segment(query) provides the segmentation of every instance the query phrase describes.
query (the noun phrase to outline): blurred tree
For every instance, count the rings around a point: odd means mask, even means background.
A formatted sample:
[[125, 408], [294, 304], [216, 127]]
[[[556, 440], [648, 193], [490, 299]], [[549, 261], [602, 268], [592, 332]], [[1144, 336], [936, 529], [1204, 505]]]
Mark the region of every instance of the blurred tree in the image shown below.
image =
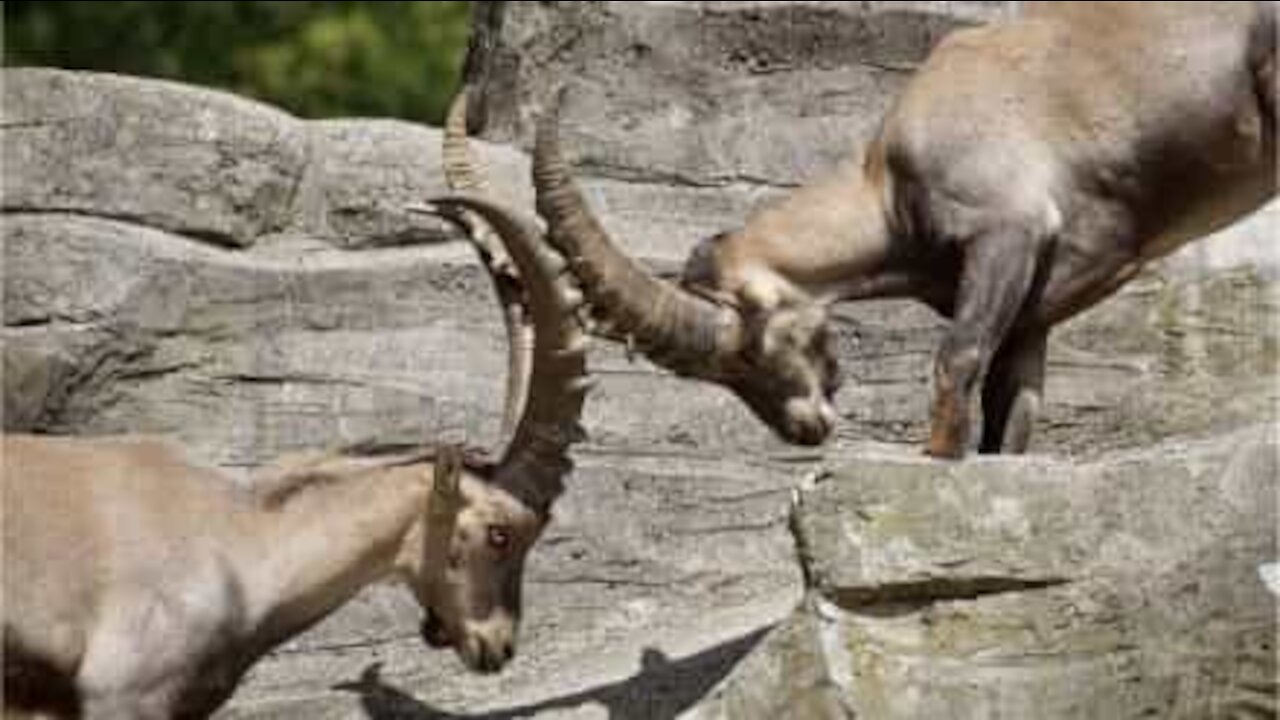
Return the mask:
[[395, 117], [438, 124], [457, 84], [468, 35], [468, 2], [203, 1], [173, 2], [12, 1], [4, 2], [4, 64], [89, 69], [165, 78], [218, 87], [270, 102], [304, 117], [347, 116]]

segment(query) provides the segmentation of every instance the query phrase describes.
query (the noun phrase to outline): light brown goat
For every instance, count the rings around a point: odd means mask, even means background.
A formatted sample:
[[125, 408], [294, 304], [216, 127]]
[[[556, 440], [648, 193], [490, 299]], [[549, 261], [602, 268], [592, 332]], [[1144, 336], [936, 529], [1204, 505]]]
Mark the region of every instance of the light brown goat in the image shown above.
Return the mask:
[[514, 654], [525, 556], [538, 538], [570, 467], [566, 449], [581, 435], [578, 420], [587, 388], [583, 336], [573, 313], [581, 301], [528, 224], [506, 213], [493, 224], [518, 268], [533, 338], [530, 357], [516, 364], [518, 396], [507, 401], [514, 436], [499, 461], [465, 460], [456, 448], [369, 459], [335, 457], [282, 469], [257, 493], [235, 490], [229, 477], [186, 460], [180, 451], [161, 441], [139, 438], [74, 439], [32, 436], [6, 436], [3, 446], [4, 627], [5, 705], [92, 719], [204, 717], [224, 702], [248, 667], [270, 649], [312, 625], [375, 580], [398, 579], [406, 583], [426, 613], [421, 635], [432, 646], [452, 646], [473, 671], [494, 672]]
[[971, 402], [980, 396], [984, 415], [979, 450], [1020, 452], [1027, 446], [1042, 395], [1047, 337], [1052, 326], [1109, 296], [1150, 262], [1257, 209], [1276, 194], [1276, 5], [1269, 2], [1027, 2], [1022, 18], [952, 33], [938, 45], [895, 101], [864, 151], [828, 176], [751, 215], [744, 226], [701, 242], [685, 265], [682, 289], [659, 281], [622, 253], [592, 216], [560, 157], [555, 108], [540, 123], [533, 164], [540, 212], [549, 223], [548, 240], [570, 259], [597, 316], [674, 372], [726, 385], [783, 438], [801, 444], [819, 444], [831, 434], [837, 416], [832, 399], [840, 383], [827, 320], [827, 304], [841, 300], [894, 296], [918, 298], [953, 320], [935, 360], [930, 454], [958, 458], [970, 447]]

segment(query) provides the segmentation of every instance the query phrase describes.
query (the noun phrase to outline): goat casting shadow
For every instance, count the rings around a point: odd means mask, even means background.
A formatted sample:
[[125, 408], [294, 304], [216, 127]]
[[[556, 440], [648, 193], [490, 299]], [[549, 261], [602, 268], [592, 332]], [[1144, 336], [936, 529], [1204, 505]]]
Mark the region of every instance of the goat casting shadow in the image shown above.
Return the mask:
[[340, 684], [335, 688], [357, 693], [365, 710], [373, 720], [512, 720], [530, 717], [545, 711], [578, 707], [590, 703], [597, 703], [607, 708], [609, 720], [661, 720], [672, 719], [701, 699], [771, 630], [769, 626], [693, 655], [673, 661], [661, 651], [650, 647], [642, 650], [641, 667], [636, 674], [626, 679], [535, 703], [475, 714], [450, 712], [430, 706], [382, 680], [380, 676], [382, 663], [373, 663], [366, 667], [358, 681]]

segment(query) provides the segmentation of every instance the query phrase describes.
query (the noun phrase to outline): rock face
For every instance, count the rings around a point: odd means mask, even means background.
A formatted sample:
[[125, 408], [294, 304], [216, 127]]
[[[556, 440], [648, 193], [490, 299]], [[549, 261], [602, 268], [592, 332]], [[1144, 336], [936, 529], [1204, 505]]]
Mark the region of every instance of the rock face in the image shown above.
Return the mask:
[[[842, 306], [837, 313], [846, 380], [838, 440], [818, 451], [785, 447], [725, 391], [675, 378], [604, 344], [590, 358], [601, 383], [586, 403], [587, 442], [549, 533], [530, 558], [520, 659], [500, 677], [470, 677], [450, 654], [424, 652], [416, 636], [416, 607], [397, 589], [377, 589], [260, 663], [222, 717], [676, 717], [1013, 717], [1218, 716], [1275, 698], [1260, 638], [1275, 631], [1274, 599], [1259, 593], [1255, 566], [1275, 550], [1274, 445], [1258, 437], [1276, 410], [1277, 296], [1274, 210], [1173, 256], [1053, 335], [1046, 408], [1030, 457], [938, 465], [920, 460], [931, 357], [943, 324], [926, 309], [901, 301]], [[404, 205], [441, 191], [438, 130], [393, 121], [303, 121], [222, 93], [129, 77], [11, 68], [3, 73], [4, 428], [65, 433], [165, 433], [229, 470], [256, 466], [284, 452], [364, 442], [492, 441], [499, 425], [505, 346], [489, 285], [453, 227], [405, 212]], [[469, 76], [480, 92], [477, 149], [498, 197], [531, 212], [527, 156], [532, 121], [553, 86], [568, 84], [563, 141], [599, 214], [639, 258], [670, 270], [702, 235], [733, 225], [751, 205], [829, 168], [863, 137], [913, 66], [948, 28], [1002, 16], [1003, 2], [815, 2], [478, 3]]]
[[1202, 442], [1164, 444], [1079, 465], [1045, 457], [984, 460], [950, 466], [874, 453], [832, 463], [832, 474], [800, 494], [793, 520], [811, 593], [802, 608], [688, 718], [968, 718], [1273, 717], [1277, 714], [1276, 596], [1266, 589], [1259, 570], [1276, 559], [1277, 426], [1270, 423]]

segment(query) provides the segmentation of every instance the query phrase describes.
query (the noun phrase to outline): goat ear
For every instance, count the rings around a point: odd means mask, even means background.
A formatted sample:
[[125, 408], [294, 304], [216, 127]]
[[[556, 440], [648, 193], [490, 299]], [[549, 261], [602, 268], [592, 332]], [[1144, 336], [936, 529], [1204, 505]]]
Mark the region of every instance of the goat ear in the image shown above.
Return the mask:
[[463, 464], [463, 451], [459, 445], [447, 445], [438, 448], [432, 471], [432, 508], [454, 509], [461, 503], [460, 481]]

